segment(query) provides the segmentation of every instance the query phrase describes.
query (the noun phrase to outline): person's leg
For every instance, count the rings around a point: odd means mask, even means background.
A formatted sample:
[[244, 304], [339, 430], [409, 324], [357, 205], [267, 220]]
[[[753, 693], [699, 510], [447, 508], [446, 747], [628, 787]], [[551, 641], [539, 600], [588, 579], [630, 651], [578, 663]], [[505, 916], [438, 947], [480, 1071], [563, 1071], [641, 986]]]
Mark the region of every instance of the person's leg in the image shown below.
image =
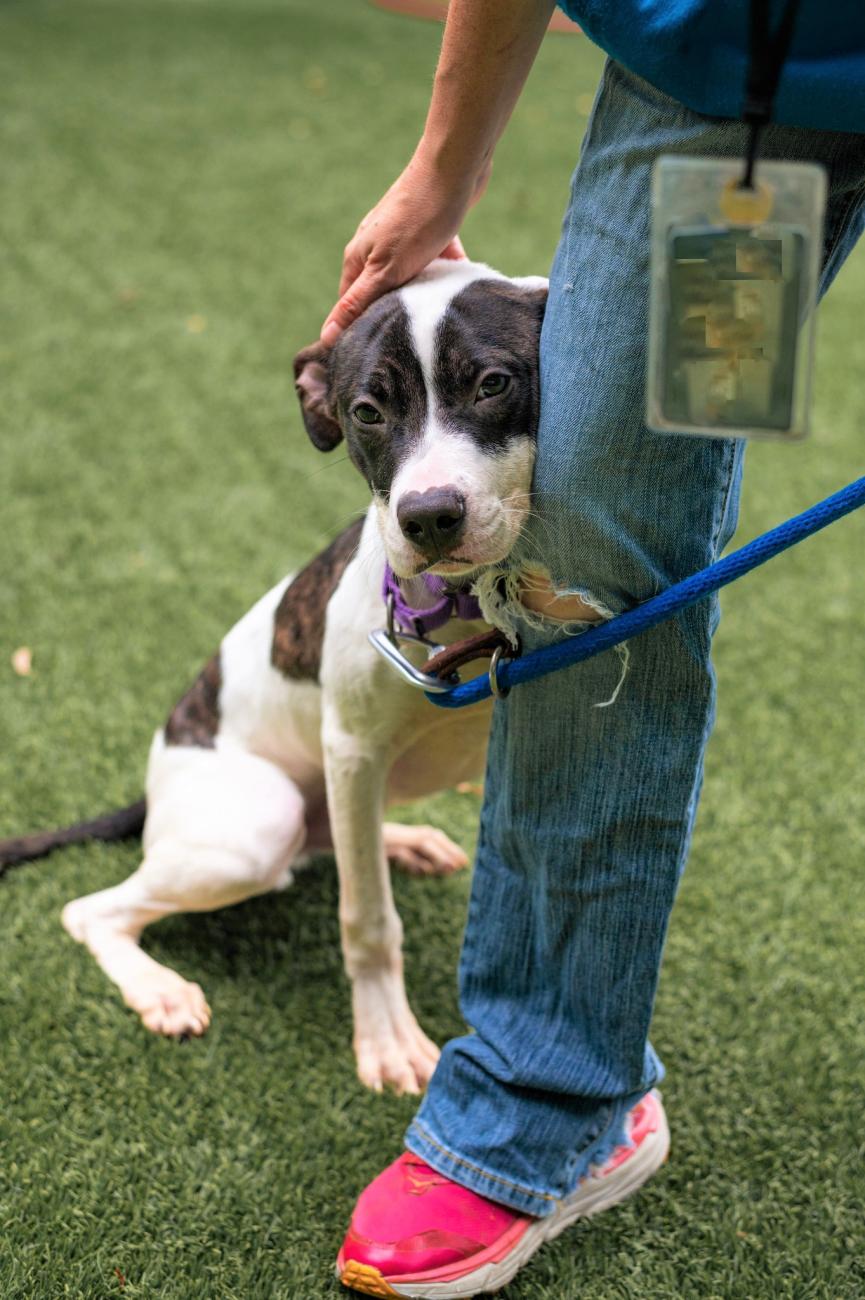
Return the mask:
[[[630, 646], [626, 664], [614, 651], [515, 690], [495, 710], [479, 844], [460, 973], [463, 1012], [474, 1032], [448, 1043], [407, 1139], [408, 1148], [453, 1181], [523, 1212], [546, 1216], [621, 1139], [626, 1112], [661, 1078], [662, 1069], [647, 1037], [667, 922], [688, 847], [715, 703], [709, 644], [719, 615], [712, 599], [643, 635]], [[648, 281], [650, 167], [658, 153], [742, 154], [745, 130], [737, 124], [701, 118], [618, 67], [609, 64], [575, 176], [553, 273], [542, 341], [542, 411], [532, 519], [518, 558], [607, 615], [632, 606], [715, 559], [735, 528], [743, 445], [739, 441], [654, 435], [643, 423]], [[862, 138], [776, 127], [767, 133], [764, 155], [818, 159], [830, 169], [825, 284], [861, 229], [864, 171]], [[510, 601], [527, 651], [579, 629], [531, 617]]]

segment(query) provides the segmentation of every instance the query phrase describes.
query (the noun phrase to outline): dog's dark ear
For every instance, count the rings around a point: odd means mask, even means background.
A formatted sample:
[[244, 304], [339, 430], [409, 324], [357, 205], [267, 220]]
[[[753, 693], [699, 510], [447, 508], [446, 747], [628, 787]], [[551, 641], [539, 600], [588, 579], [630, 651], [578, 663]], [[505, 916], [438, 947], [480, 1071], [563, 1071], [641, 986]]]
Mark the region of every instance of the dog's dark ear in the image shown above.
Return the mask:
[[294, 359], [295, 387], [301, 407], [306, 430], [313, 444], [321, 451], [332, 451], [343, 438], [342, 430], [334, 415], [330, 399], [329, 364], [331, 348], [320, 341], [301, 350]]
[[548, 278], [537, 276], [516, 277], [513, 282], [521, 289], [525, 298], [536, 310], [539, 320], [542, 320], [545, 312], [548, 294]]

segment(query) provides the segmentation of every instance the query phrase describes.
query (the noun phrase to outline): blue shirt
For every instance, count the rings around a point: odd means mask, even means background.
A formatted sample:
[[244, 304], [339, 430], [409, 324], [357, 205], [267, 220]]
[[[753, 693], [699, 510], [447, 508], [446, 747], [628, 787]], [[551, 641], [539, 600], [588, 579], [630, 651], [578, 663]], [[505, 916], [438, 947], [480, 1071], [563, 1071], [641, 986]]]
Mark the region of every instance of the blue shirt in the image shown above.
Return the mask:
[[[558, 0], [561, 6], [605, 52], [659, 89], [698, 112], [712, 116], [741, 117], [748, 60], [749, 0]], [[781, 74], [772, 119], [785, 124], [865, 133], [865, 0], [801, 0], [788, 57]], [[776, 29], [785, 0], [772, 0], [772, 32]]]

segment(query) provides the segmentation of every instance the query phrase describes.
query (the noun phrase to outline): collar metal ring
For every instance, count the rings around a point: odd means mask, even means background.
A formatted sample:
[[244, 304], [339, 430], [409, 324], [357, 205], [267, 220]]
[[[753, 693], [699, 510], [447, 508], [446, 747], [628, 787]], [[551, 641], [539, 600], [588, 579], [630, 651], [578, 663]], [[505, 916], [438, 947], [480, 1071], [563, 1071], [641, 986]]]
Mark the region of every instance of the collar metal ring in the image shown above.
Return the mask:
[[[494, 650], [491, 659], [489, 669], [489, 678], [491, 691], [494, 697], [498, 699], [503, 699], [508, 695], [510, 688], [500, 686], [498, 679], [498, 668], [504, 654], [504, 646], [498, 645]], [[510, 662], [510, 658], [505, 661]]]

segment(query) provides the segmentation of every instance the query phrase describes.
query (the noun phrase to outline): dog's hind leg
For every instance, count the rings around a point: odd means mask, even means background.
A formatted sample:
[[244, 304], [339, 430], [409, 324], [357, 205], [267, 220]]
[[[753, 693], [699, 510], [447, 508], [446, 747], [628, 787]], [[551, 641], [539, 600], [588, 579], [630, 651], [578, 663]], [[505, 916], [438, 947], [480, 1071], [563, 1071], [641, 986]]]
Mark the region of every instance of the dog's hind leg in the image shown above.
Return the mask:
[[201, 988], [143, 952], [138, 942], [145, 925], [177, 912], [214, 910], [291, 883], [291, 866], [305, 840], [304, 801], [299, 790], [280, 769], [263, 759], [244, 752], [156, 746], [152, 752], [148, 786], [148, 814], [144, 834], [145, 857], [139, 869], [123, 883], [73, 901], [64, 908], [62, 922], [71, 936], [85, 945], [150, 1031], [171, 1036], [203, 1034], [210, 1021], [210, 1011]]
[[139, 947], [139, 937], [145, 926], [155, 919], [183, 909], [168, 903], [160, 906], [150, 897], [147, 886], [148, 864], [146, 858], [141, 868], [120, 885], [75, 900], [65, 906], [61, 922], [72, 937], [86, 945], [108, 977], [118, 986], [126, 1004], [138, 1013], [146, 1027], [155, 1033], [170, 1035], [201, 1035], [209, 1026], [211, 1013], [201, 987], [154, 960]]

